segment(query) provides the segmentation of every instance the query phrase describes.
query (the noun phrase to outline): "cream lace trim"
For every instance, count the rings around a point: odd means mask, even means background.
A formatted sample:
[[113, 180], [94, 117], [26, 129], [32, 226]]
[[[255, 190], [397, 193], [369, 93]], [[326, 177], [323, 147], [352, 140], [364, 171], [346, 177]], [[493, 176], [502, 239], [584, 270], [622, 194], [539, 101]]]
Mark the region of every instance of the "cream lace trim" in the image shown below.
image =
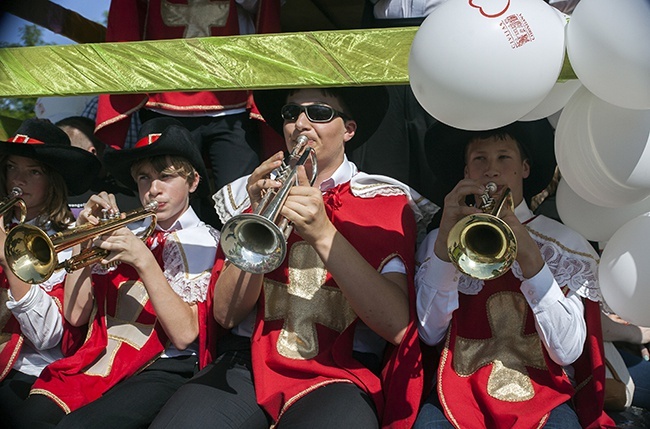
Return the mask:
[[206, 300], [211, 271], [207, 269], [195, 276], [190, 276], [187, 271], [184, 255], [178, 242], [170, 237], [167, 238], [166, 244], [163, 250], [163, 259], [166, 260], [164, 274], [172, 288], [184, 301], [189, 303], [202, 302]]
[[[603, 301], [597, 281], [598, 260], [588, 253], [583, 253], [567, 248], [556, 241], [552, 241], [529, 228], [531, 235], [538, 245], [543, 258], [560, 287], [567, 286], [571, 291], [584, 298], [599, 302]], [[476, 295], [483, 289], [484, 281], [461, 275], [459, 282], [458, 290], [464, 294]], [[515, 261], [512, 267], [513, 274], [518, 280], [525, 281], [519, 264]]]
[[[189, 274], [184, 252], [183, 252], [174, 232], [167, 237], [163, 251], [163, 258], [165, 265], [164, 275], [172, 288], [184, 301], [189, 303], [202, 302], [206, 301], [211, 272], [210, 268], [194, 276]], [[94, 264], [92, 271], [94, 274], [103, 275], [115, 269], [115, 266], [104, 266], [100, 264]], [[216, 244], [219, 240], [219, 232], [213, 228], [209, 228], [210, 235], [215, 239]]]

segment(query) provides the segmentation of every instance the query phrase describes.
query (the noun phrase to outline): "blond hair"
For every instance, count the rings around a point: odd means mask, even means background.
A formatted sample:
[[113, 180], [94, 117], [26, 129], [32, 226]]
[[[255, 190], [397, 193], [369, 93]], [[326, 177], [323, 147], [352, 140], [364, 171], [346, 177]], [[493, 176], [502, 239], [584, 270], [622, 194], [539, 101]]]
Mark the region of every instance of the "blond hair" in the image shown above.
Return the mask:
[[191, 186], [194, 182], [197, 171], [193, 165], [185, 157], [166, 155], [153, 156], [155, 157], [141, 159], [134, 162], [131, 166], [130, 171], [131, 175], [137, 183], [136, 174], [145, 164], [150, 164], [156, 172], [176, 175], [183, 178]]

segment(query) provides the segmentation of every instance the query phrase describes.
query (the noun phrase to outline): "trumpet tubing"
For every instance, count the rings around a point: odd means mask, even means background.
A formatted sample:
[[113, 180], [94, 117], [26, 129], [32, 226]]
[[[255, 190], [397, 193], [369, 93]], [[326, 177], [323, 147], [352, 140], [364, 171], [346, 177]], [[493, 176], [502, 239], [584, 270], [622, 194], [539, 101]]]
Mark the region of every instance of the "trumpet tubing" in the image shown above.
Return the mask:
[[4, 216], [17, 205], [20, 210], [19, 223], [24, 223], [26, 216], [26, 205], [23, 199], [21, 198], [23, 193], [22, 189], [18, 187], [14, 187], [10, 193], [0, 202], [0, 216]]
[[41, 283], [47, 280], [57, 269], [64, 268], [69, 272], [79, 269], [99, 261], [109, 253], [104, 249], [94, 247], [87, 249], [65, 261], [58, 263], [57, 254], [61, 251], [120, 228], [130, 223], [138, 221], [148, 217], [152, 217], [151, 223], [142, 235], [143, 240], [151, 234], [156, 224], [156, 215], [157, 203], [153, 202], [144, 207], [130, 212], [121, 217], [102, 219], [98, 225], [87, 224], [48, 236], [46, 232], [37, 227], [27, 224], [21, 224], [11, 229], [7, 236], [5, 243], [5, 254], [9, 267], [14, 274], [24, 282], [32, 284]]

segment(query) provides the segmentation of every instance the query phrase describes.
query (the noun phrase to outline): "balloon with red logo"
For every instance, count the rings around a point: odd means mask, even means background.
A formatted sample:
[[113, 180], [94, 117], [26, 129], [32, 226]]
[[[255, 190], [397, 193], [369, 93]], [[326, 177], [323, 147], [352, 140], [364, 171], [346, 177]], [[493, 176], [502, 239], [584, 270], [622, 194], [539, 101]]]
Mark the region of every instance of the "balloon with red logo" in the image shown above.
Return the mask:
[[474, 130], [495, 128], [516, 121], [541, 103], [554, 87], [564, 62], [564, 29], [566, 17], [542, 0], [448, 0], [434, 9], [424, 21], [416, 33], [410, 51], [408, 68], [411, 87], [417, 100], [427, 112], [437, 119], [453, 127]]

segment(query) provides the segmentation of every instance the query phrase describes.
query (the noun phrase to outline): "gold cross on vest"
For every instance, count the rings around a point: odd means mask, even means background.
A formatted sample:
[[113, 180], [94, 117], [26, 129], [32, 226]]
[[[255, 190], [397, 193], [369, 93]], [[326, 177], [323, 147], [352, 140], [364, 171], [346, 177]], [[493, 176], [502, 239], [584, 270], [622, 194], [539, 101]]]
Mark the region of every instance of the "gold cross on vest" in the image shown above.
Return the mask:
[[225, 27], [230, 11], [230, 1], [196, 0], [187, 0], [187, 4], [170, 3], [166, 0], [162, 0], [161, 9], [162, 18], [165, 25], [170, 26], [182, 26], [186, 27], [184, 31], [183, 38], [205, 37], [211, 36], [211, 27]]
[[115, 316], [106, 315], [106, 322], [108, 330], [108, 343], [104, 355], [84, 372], [89, 375], [106, 376], [110, 373], [115, 356], [123, 344], [127, 344], [139, 351], [150, 337], [155, 325], [146, 325], [135, 322], [144, 308], [149, 299], [146, 289], [141, 281], [128, 281], [121, 284], [118, 290], [118, 300], [116, 304]]
[[529, 400], [534, 396], [534, 390], [525, 366], [546, 369], [546, 364], [543, 354], [541, 341], [537, 333], [527, 335], [523, 334], [527, 310], [527, 304], [524, 297], [519, 294], [508, 292], [499, 292], [490, 297], [487, 302], [487, 309], [490, 328], [493, 336], [489, 339], [472, 339], [457, 337], [453, 357], [453, 368], [461, 376], [469, 376], [482, 367], [489, 364], [493, 365], [487, 384], [487, 391], [490, 396], [503, 401], [514, 402]]
[[284, 323], [276, 345], [279, 354], [290, 359], [310, 359], [318, 355], [319, 347], [316, 323], [341, 333], [356, 319], [356, 315], [339, 289], [334, 287], [324, 286], [327, 271], [321, 259], [312, 247], [305, 242], [298, 242], [291, 247], [288, 257], [289, 285], [267, 279], [264, 280], [265, 311], [265, 321], [279, 320], [283, 319]]

